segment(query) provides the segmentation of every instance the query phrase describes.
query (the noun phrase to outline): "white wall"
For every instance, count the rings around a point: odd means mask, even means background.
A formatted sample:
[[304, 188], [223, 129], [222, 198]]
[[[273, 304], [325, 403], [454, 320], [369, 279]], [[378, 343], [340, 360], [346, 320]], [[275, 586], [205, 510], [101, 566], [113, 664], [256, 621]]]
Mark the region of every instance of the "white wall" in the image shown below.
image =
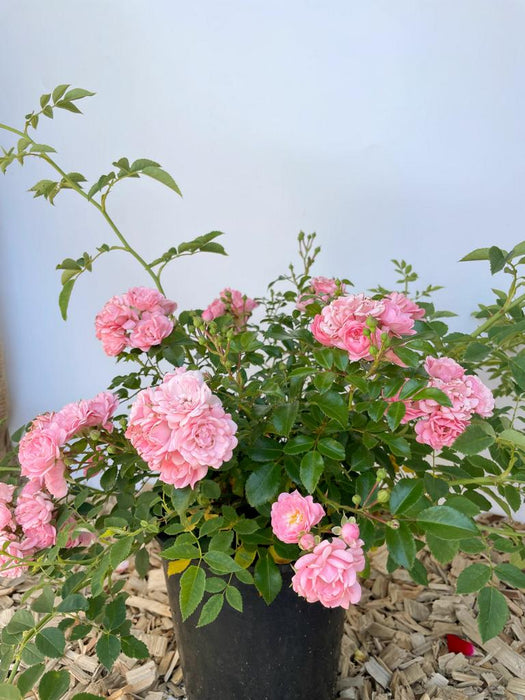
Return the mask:
[[[18, 126], [42, 93], [65, 81], [96, 91], [98, 96], [83, 102], [84, 117], [61, 113], [38, 129], [40, 141], [54, 143], [66, 170], [78, 170], [93, 180], [121, 156], [154, 158], [170, 170], [184, 191], [184, 200], [152, 181], [129, 181], [118, 188], [110, 208], [116, 220], [148, 257], [175, 243], [213, 229], [223, 229], [230, 258], [203, 256], [174, 266], [166, 284], [169, 295], [183, 306], [203, 306], [228, 284], [257, 296], [268, 281], [285, 269], [293, 254], [297, 230], [318, 231], [324, 247], [317, 274], [348, 276], [361, 288], [394, 282], [389, 259], [404, 256], [419, 270], [424, 281], [448, 285], [437, 299], [461, 312], [464, 327], [478, 297], [486, 301], [493, 283], [482, 264], [456, 264], [461, 255], [481, 244], [508, 247], [524, 237], [525, 113], [525, 3], [511, 0], [400, 0], [262, 1], [98, 0], [0, 1], [0, 121]], [[108, 257], [75, 289], [67, 324], [60, 319], [56, 299], [60, 288], [55, 263], [113, 239], [96, 211], [73, 193], [60, 194], [54, 208], [24, 191], [47, 173], [37, 162], [13, 167], [0, 182], [0, 327], [7, 354], [14, 428], [39, 413], [104, 389], [115, 368], [93, 336], [93, 316], [110, 296], [147, 281], [145, 274], [118, 253]], [[0, 145], [11, 141], [0, 133]]]

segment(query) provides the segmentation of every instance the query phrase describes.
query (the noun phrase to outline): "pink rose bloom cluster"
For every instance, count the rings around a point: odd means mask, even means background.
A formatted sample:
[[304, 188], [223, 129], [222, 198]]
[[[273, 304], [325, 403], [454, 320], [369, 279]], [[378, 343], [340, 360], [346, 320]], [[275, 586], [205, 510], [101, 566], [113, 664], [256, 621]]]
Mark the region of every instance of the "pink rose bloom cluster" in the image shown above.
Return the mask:
[[202, 319], [208, 322], [229, 313], [234, 319], [236, 327], [241, 328], [246, 325], [248, 319], [254, 309], [258, 306], [257, 302], [238, 291], [230, 288], [226, 288], [220, 292], [218, 299], [214, 299], [208, 307], [202, 312]]
[[[102, 428], [108, 431], [113, 429], [112, 417], [118, 405], [118, 398], [109, 392], [101, 392], [92, 399], [69, 404], [57, 412], [41, 415], [34, 420], [29, 430], [20, 441], [18, 454], [22, 476], [29, 479], [18, 492], [15, 505], [14, 500], [15, 487], [0, 481], [0, 575], [9, 577], [18, 576], [28, 567], [21, 561], [25, 557], [30, 557], [36, 552], [54, 545], [57, 537], [56, 527], [53, 523], [55, 516], [55, 506], [51, 497], [62, 498], [67, 494], [67, 485], [65, 477], [65, 449], [69, 440], [78, 437], [91, 428]], [[92, 541], [93, 535], [82, 531], [76, 533], [76, 522], [71, 517], [66, 524], [72, 533], [65, 547], [87, 545]]]
[[108, 356], [115, 356], [121, 353], [126, 347], [137, 348], [146, 352], [153, 346], [161, 343], [173, 330], [173, 323], [169, 317], [177, 308], [177, 304], [165, 298], [161, 293], [156, 290], [143, 287], [135, 287], [122, 295], [112, 297], [97, 315], [95, 320], [96, 336], [102, 342], [104, 350]]
[[317, 302], [327, 304], [336, 297], [345, 294], [346, 290], [345, 285], [334, 278], [329, 278], [320, 276], [311, 279], [309, 293], [301, 294], [296, 300], [296, 308], [303, 312], [310, 303]]
[[364, 543], [359, 537], [359, 527], [353, 523], [346, 523], [341, 530], [341, 536], [324, 540], [314, 547], [313, 551], [302, 556], [294, 565], [295, 573], [292, 579], [292, 586], [295, 592], [310, 602], [319, 602], [324, 606], [329, 608], [340, 607], [347, 609], [352, 604], [356, 604], [361, 599], [361, 588], [356, 575], [365, 569], [365, 559], [362, 547]]
[[[4, 483], [0, 482], [0, 576], [10, 578], [21, 576], [27, 570], [27, 560], [37, 552], [54, 545], [57, 538], [56, 526], [52, 524], [55, 517], [55, 507], [48, 493], [42, 490], [38, 480], [33, 480], [26, 483], [19, 492], [15, 504], [14, 499], [15, 487]], [[93, 533], [75, 532], [76, 538], [71, 535], [65, 546], [70, 547], [92, 544]], [[77, 522], [71, 517], [64, 526], [76, 528]]]
[[21, 468], [21, 474], [30, 480], [38, 483], [39, 487], [45, 487], [50, 494], [57, 498], [65, 496], [67, 492], [67, 486], [65, 478], [65, 464], [63, 458], [63, 449], [69, 440], [90, 428], [101, 427], [108, 431], [112, 430], [111, 419], [118, 405], [118, 398], [110, 392], [102, 392], [90, 400], [83, 400], [67, 405], [58, 412], [41, 415], [34, 420], [31, 427], [20, 442], [18, 455]]
[[492, 416], [494, 408], [494, 398], [489, 388], [485, 386], [477, 376], [466, 374], [464, 368], [451, 358], [436, 358], [428, 356], [425, 361], [425, 369], [430, 377], [428, 386], [439, 389], [447, 395], [453, 405], [449, 407], [440, 405], [437, 401], [430, 399], [416, 401], [408, 400], [404, 402], [407, 410], [402, 422], [417, 420], [415, 425], [416, 439], [420, 443], [430, 445], [433, 449], [438, 450], [451, 445], [470, 423], [474, 413], [484, 417]]
[[132, 407], [126, 436], [140, 455], [152, 470], [160, 472], [160, 480], [180, 488], [190, 485], [193, 489], [196, 482], [205, 476], [209, 468], [219, 469], [222, 464], [230, 460], [237, 443], [235, 435], [237, 428], [230, 415], [225, 412], [220, 401], [206, 385], [200, 372], [179, 368], [173, 373], [167, 374], [161, 384], [140, 392]]
[[[339, 348], [348, 352], [349, 358], [353, 361], [374, 359], [370, 348], [381, 346], [381, 334], [385, 333], [390, 337], [400, 337], [414, 334], [414, 322], [424, 316], [425, 311], [402, 294], [394, 292], [379, 300], [374, 300], [362, 294], [343, 296], [337, 298], [323, 308], [322, 312], [314, 317], [310, 328], [316, 340], [326, 346]], [[391, 350], [386, 352], [386, 358], [399, 363], [398, 359]]]
[[272, 504], [271, 513], [271, 523], [274, 534], [282, 541], [286, 543], [300, 543], [303, 549], [310, 549], [313, 545], [313, 536], [309, 536], [310, 531], [326, 514], [322, 506], [314, 502], [311, 495], [304, 497], [296, 490], [291, 493], [281, 493], [277, 501]]

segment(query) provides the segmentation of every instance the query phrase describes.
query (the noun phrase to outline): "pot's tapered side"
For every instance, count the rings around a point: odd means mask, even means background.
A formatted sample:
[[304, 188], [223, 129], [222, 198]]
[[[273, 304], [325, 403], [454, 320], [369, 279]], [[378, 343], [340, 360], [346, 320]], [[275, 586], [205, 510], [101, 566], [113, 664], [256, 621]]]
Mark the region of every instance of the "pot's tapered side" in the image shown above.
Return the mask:
[[335, 687], [344, 623], [344, 612], [341, 608], [327, 609], [318, 603], [310, 604], [298, 596], [290, 587], [292, 572], [291, 567], [282, 567], [283, 588], [273, 603], [268, 607], [254, 587], [235, 582], [242, 594], [244, 610], [242, 614], [225, 604], [218, 618], [208, 626], [196, 628], [199, 613], [194, 613], [187, 622], [182, 622], [178, 602], [180, 575], [167, 577], [169, 597], [174, 619], [176, 639], [180, 655], [188, 700], [303, 700], [308, 697], [317, 700], [334, 700], [336, 693]]

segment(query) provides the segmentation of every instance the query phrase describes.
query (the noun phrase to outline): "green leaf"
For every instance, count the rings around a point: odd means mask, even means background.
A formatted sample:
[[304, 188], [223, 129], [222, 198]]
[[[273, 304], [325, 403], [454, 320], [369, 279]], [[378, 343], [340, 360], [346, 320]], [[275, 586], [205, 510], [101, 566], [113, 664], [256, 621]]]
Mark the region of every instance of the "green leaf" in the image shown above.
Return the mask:
[[144, 546], [135, 555], [135, 565], [137, 572], [141, 578], [145, 578], [150, 568], [149, 554]]
[[459, 549], [459, 542], [456, 540], [444, 540], [427, 533], [426, 538], [427, 544], [432, 554], [436, 560], [443, 564], [448, 563], [453, 560]]
[[62, 84], [55, 87], [55, 88], [52, 93], [52, 98], [53, 102], [57, 102], [64, 94], [68, 88], [70, 84]]
[[424, 483], [419, 479], [414, 479], [404, 478], [397, 482], [392, 490], [389, 502], [391, 514], [405, 513], [423, 496], [424, 488]]
[[464, 360], [467, 362], [479, 362], [485, 359], [490, 353], [490, 348], [485, 345], [485, 344], [475, 341], [468, 345], [464, 355]]
[[115, 569], [122, 561], [126, 560], [130, 553], [134, 540], [134, 536], [129, 535], [123, 537], [112, 544], [109, 552], [110, 556], [110, 563], [112, 568]]
[[285, 446], [284, 449], [285, 454], [294, 455], [303, 453], [311, 450], [315, 443], [314, 438], [308, 435], [298, 435], [288, 441]]
[[233, 560], [230, 556], [223, 552], [216, 550], [211, 550], [204, 555], [204, 559], [206, 562], [215, 573], [223, 574], [235, 572], [243, 568]]
[[381, 400], [377, 400], [368, 404], [368, 413], [372, 421], [378, 422], [383, 416], [388, 404], [386, 401]]
[[230, 529], [229, 531], [225, 531], [219, 532], [212, 537], [210, 541], [208, 549], [218, 551], [225, 552], [227, 555], [231, 550], [231, 546], [233, 538], [233, 533]]
[[235, 587], [230, 585], [226, 589], [226, 599], [230, 606], [242, 613], [243, 611], [243, 604], [242, 595], [240, 591]]
[[525, 451], [525, 434], [517, 431], [513, 429], [507, 429], [498, 434], [498, 439], [502, 441], [507, 442]]
[[287, 437], [290, 433], [297, 417], [299, 406], [297, 403], [288, 403], [277, 407], [272, 413], [271, 422], [270, 422], [274, 432], [275, 432], [279, 435]]
[[416, 549], [415, 540], [413, 534], [405, 522], [400, 522], [398, 529], [386, 528], [386, 542], [389, 553], [398, 564], [409, 570], [414, 566], [416, 554]]
[[[44, 672], [45, 666], [44, 662], [39, 664], [32, 666], [23, 672], [18, 678], [17, 685], [21, 695], [24, 697], [36, 684]], [[1, 686], [0, 687], [0, 698], [4, 697]]]
[[58, 102], [54, 105], [58, 108], [64, 109], [71, 112], [76, 113], [81, 113], [81, 110], [75, 105], [71, 102], [62, 100]]
[[503, 629], [507, 621], [509, 613], [508, 606], [504, 595], [494, 588], [490, 587], [486, 587], [479, 592], [478, 597], [478, 605], [479, 611], [478, 622], [478, 626], [483, 643], [499, 634]]
[[517, 567], [508, 563], [505, 563], [495, 566], [495, 573], [499, 579], [507, 583], [516, 588], [525, 588], [525, 573]]
[[417, 583], [424, 586], [428, 586], [428, 577], [427, 572], [423, 564], [417, 559], [415, 559], [413, 567], [409, 571], [411, 578]]
[[83, 639], [88, 635], [92, 628], [92, 626], [88, 624], [77, 624], [72, 629], [69, 637], [69, 641], [74, 641], [78, 640]]
[[70, 683], [70, 675], [67, 671], [63, 670], [61, 671], [50, 671], [44, 674], [39, 684], [39, 694], [40, 700], [59, 700], [68, 691]]
[[320, 453], [315, 450], [304, 455], [301, 461], [300, 470], [300, 477], [303, 484], [309, 493], [313, 493], [316, 488], [324, 469], [324, 460]]
[[256, 507], [273, 500], [279, 490], [281, 479], [281, 470], [278, 464], [264, 464], [250, 474], [246, 482], [245, 490], [248, 502], [251, 506]]
[[[419, 379], [411, 378], [403, 384], [401, 389], [399, 393], [399, 399], [401, 400], [409, 398], [419, 391], [427, 387], [428, 380], [424, 379]], [[394, 392], [394, 394], [398, 392]]]
[[120, 654], [121, 648], [121, 642], [114, 634], [103, 633], [96, 644], [96, 651], [98, 659], [106, 669], [110, 670]]
[[63, 320], [67, 320], [67, 312], [72, 291], [75, 283], [75, 279], [69, 279], [63, 286], [61, 291], [59, 295], [59, 306]]
[[311, 398], [311, 402], [319, 407], [326, 416], [335, 420], [344, 428], [346, 428], [348, 423], [348, 406], [344, 399], [336, 391], [329, 391], [322, 394], [314, 394]]
[[508, 257], [509, 260], [514, 258], [515, 257], [525, 255], [525, 241], [523, 241], [514, 246], [513, 248], [507, 257]]
[[56, 153], [56, 149], [48, 145], [44, 144], [39, 144], [35, 143], [31, 145], [30, 152], [33, 153]]
[[87, 97], [95, 95], [95, 93], [84, 89], [79, 88], [75, 88], [68, 91], [62, 98], [66, 101], [73, 101]]
[[431, 399], [436, 401], [441, 405], [451, 407], [452, 403], [449, 397], [444, 392], [439, 389], [432, 387], [428, 387], [417, 392], [413, 396], [413, 400], [420, 400]]
[[205, 591], [211, 593], [218, 593], [223, 591], [227, 584], [225, 580], [221, 578], [215, 577], [208, 577], [206, 580]]
[[78, 593], [74, 593], [69, 595], [61, 601], [57, 609], [60, 612], [72, 612], [83, 611], [87, 610], [88, 606], [88, 602], [84, 595]]
[[34, 627], [35, 623], [33, 616], [28, 610], [20, 609], [15, 612], [15, 613], [7, 625], [6, 629], [9, 635], [18, 635]]
[[268, 605], [272, 603], [282, 588], [282, 578], [279, 569], [269, 554], [266, 550], [259, 550], [259, 555], [254, 572], [254, 579], [257, 590], [259, 591]]
[[467, 427], [465, 431], [456, 439], [452, 446], [453, 448], [466, 455], [475, 455], [492, 445], [495, 441], [495, 436], [486, 431], [486, 426], [490, 424], [474, 423]]
[[16, 687], [8, 683], [0, 683], [0, 697], [3, 700], [22, 700], [22, 696], [20, 690]]
[[42, 590], [41, 594], [31, 605], [32, 610], [36, 612], [43, 613], [49, 613], [53, 611], [54, 607], [55, 594], [51, 586], [46, 585]]
[[393, 402], [389, 407], [386, 414], [387, 423], [390, 429], [393, 431], [400, 425], [401, 421], [405, 415], [406, 411], [406, 405], [402, 402]]
[[491, 570], [489, 566], [479, 563], [475, 563], [464, 569], [459, 575], [457, 581], [457, 594], [466, 594], [476, 592], [485, 586], [489, 581], [491, 577]]
[[474, 261], [489, 260], [489, 248], [479, 248], [474, 250], [459, 260], [462, 261]]
[[148, 166], [141, 169], [142, 173], [158, 181], [167, 186], [181, 196], [183, 196], [178, 186], [169, 173], [157, 166]]
[[334, 439], [330, 438], [322, 438], [318, 444], [318, 449], [321, 454], [326, 457], [333, 460], [339, 461], [343, 461], [345, 458], [345, 449], [343, 445], [339, 442]]
[[218, 616], [224, 604], [224, 596], [221, 594], [215, 594], [210, 597], [203, 606], [197, 625], [197, 627], [202, 627], [214, 621]]
[[140, 640], [131, 635], [121, 637], [122, 652], [127, 656], [131, 658], [144, 659], [149, 658], [149, 652], [147, 646]]
[[424, 510], [418, 514], [417, 519], [418, 524], [428, 533], [441, 539], [452, 540], [464, 539], [479, 533], [478, 529], [472, 520], [462, 513], [448, 506], [433, 506]]
[[194, 565], [190, 565], [182, 575], [180, 581], [179, 603], [183, 621], [187, 619], [195, 610], [200, 603], [204, 595], [206, 576], [203, 569]]
[[103, 623], [106, 629], [113, 630], [117, 629], [126, 621], [126, 609], [124, 597], [119, 596], [105, 606], [104, 613]]
[[493, 275], [500, 271], [505, 265], [506, 259], [505, 255], [501, 249], [496, 246], [492, 246], [489, 250], [489, 257], [491, 274]]
[[59, 629], [55, 627], [48, 627], [38, 633], [35, 639], [36, 646], [39, 651], [46, 656], [52, 658], [59, 658], [63, 655], [65, 648], [65, 640], [64, 633]]

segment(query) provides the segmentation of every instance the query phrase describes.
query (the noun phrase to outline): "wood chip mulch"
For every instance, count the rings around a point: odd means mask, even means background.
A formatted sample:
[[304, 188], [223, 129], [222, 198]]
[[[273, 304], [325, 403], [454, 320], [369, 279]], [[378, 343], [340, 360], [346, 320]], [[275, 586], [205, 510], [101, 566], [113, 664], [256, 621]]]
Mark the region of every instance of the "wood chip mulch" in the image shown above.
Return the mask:
[[[372, 557], [370, 577], [364, 582], [362, 602], [348, 611], [340, 663], [339, 697], [355, 700], [432, 700], [493, 699], [525, 700], [525, 593], [502, 587], [501, 591], [507, 598], [511, 614], [504, 631], [498, 638], [482, 644], [476, 625], [475, 595], [459, 596], [455, 594], [455, 581], [460, 572], [477, 558], [458, 554], [451, 565], [441, 566], [424, 553], [429, 574], [429, 587], [414, 584], [404, 570], [386, 574], [386, 551], [378, 550]], [[99, 664], [94, 649], [95, 637], [70, 643], [64, 659], [51, 661], [46, 669], [67, 667], [74, 680], [66, 700], [79, 692], [90, 692], [114, 700], [185, 700], [182, 672], [174, 639], [171, 617], [160, 559], [154, 549], [151, 553], [152, 569], [146, 581], [137, 577], [132, 562], [127, 571], [117, 575], [126, 579], [125, 589], [130, 595], [127, 602], [131, 616], [133, 633], [146, 644], [151, 658], [144, 663], [121, 655], [110, 674]], [[21, 607], [21, 597], [32, 586], [29, 580], [19, 579], [0, 589], [0, 629], [8, 623], [15, 611]], [[477, 652], [470, 658], [447, 651], [446, 634], [455, 634], [474, 643]]]

